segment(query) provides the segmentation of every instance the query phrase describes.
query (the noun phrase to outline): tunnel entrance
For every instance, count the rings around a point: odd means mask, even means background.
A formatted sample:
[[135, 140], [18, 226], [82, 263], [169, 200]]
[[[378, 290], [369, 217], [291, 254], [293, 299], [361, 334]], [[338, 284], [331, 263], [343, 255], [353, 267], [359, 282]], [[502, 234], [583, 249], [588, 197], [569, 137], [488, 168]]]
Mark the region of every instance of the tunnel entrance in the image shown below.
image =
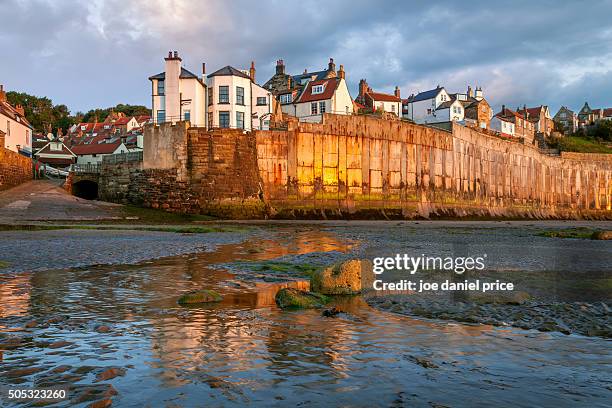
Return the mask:
[[98, 198], [98, 183], [88, 180], [83, 180], [73, 184], [72, 189], [72, 193], [76, 196], [85, 199], [90, 200], [94, 200]]

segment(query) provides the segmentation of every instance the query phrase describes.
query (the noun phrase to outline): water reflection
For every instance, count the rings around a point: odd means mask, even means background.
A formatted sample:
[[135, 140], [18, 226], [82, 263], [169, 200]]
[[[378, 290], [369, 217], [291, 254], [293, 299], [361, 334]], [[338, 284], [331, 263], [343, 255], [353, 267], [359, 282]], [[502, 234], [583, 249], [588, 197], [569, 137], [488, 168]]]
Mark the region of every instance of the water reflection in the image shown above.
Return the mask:
[[[135, 266], [0, 275], [0, 311], [3, 345], [9, 345], [0, 364], [0, 384], [40, 384], [44, 381], [93, 384], [102, 367], [119, 367], [126, 370], [124, 375], [108, 380], [120, 393], [114, 399], [116, 406], [171, 405], [185, 406], [298, 405], [321, 406], [422, 405], [528, 405], [579, 404], [604, 407], [608, 400], [610, 357], [608, 343], [599, 339], [495, 329], [487, 326], [471, 326], [420, 321], [378, 312], [367, 307], [360, 297], [336, 299], [338, 307], [346, 312], [335, 318], [323, 318], [319, 311], [281, 311], [274, 306], [273, 298], [279, 284], [243, 281], [213, 265], [241, 259], [262, 260], [297, 253], [346, 250], [355, 243], [345, 242], [330, 233], [313, 228], [294, 230], [287, 228], [277, 230], [273, 238], [219, 247], [214, 253], [173, 258]], [[184, 308], [175, 303], [182, 292], [209, 287], [222, 293], [225, 299], [217, 304]], [[307, 282], [297, 280], [281, 284], [307, 288]], [[56, 373], [58, 366], [70, 366], [65, 371]], [[430, 361], [433, 365], [425, 368], [421, 361]]]

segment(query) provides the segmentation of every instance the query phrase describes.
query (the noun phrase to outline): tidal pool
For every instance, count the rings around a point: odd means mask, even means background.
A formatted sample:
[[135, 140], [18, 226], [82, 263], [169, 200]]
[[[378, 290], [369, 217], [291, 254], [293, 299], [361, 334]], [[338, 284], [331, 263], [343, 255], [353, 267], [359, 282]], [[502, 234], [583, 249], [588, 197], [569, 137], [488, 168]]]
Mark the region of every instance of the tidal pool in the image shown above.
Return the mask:
[[[0, 364], [0, 385], [15, 387], [49, 386], [63, 383], [79, 385], [70, 390], [70, 399], [56, 406], [86, 406], [94, 401], [112, 398], [113, 406], [310, 406], [559, 406], [608, 407], [612, 392], [612, 360], [609, 342], [601, 338], [415, 319], [372, 309], [359, 297], [340, 298], [335, 301], [344, 312], [335, 318], [322, 317], [320, 310], [282, 311], [274, 305], [274, 294], [280, 285], [306, 287], [304, 280], [289, 278], [283, 283], [244, 279], [245, 271], [233, 273], [225, 265], [237, 262], [307, 257], [340, 259], [357, 250], [359, 238], [316, 227], [281, 228], [268, 238], [256, 237], [240, 244], [221, 245], [213, 252], [170, 258], [129, 266], [111, 266], [80, 269], [0, 274], [0, 340], [4, 347]], [[179, 296], [186, 291], [209, 287], [225, 295], [219, 304], [183, 308], [176, 303]]]

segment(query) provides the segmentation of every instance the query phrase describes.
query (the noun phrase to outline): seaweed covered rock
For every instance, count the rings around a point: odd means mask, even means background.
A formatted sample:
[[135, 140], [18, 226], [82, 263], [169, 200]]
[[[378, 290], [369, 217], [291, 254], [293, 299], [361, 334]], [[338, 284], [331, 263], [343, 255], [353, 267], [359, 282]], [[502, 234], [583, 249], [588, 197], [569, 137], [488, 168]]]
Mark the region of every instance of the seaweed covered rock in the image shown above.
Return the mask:
[[218, 302], [222, 300], [222, 296], [218, 293], [212, 290], [199, 290], [182, 295], [178, 300], [178, 304], [183, 305], [196, 304], [205, 303]]
[[275, 297], [276, 304], [281, 308], [318, 308], [323, 306], [327, 302], [327, 298], [321, 294], [304, 291], [292, 288], [285, 288], [278, 291]]
[[367, 260], [350, 260], [314, 273], [311, 279], [311, 290], [328, 295], [336, 295], [357, 294], [366, 289], [371, 288], [374, 277], [371, 262]]
[[591, 239], [598, 240], [612, 240], [612, 231], [610, 230], [605, 230], [601, 231], [596, 231], [592, 234]]

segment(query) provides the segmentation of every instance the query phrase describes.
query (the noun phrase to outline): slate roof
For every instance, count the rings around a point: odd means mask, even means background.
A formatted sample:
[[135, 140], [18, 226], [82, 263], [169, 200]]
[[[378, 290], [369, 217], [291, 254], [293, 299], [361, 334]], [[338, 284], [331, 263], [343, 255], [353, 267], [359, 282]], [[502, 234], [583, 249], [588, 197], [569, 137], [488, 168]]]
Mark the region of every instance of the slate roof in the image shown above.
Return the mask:
[[235, 68], [228, 65], [208, 75], [209, 79], [210, 77], [219, 76], [237, 76], [245, 78], [250, 80], [250, 76], [239, 70]]
[[418, 94], [411, 98], [408, 98], [408, 103], [411, 103], [434, 98], [445, 88], [441, 87], [439, 87], [434, 89], [418, 93]]
[[[181, 67], [181, 72], [179, 76], [180, 79], [195, 79], [199, 81], [203, 86], [204, 84], [202, 81], [199, 77], [183, 67]], [[163, 72], [149, 77], [149, 80], [155, 80], [153, 79], [161, 80], [165, 80], [165, 72]]]

